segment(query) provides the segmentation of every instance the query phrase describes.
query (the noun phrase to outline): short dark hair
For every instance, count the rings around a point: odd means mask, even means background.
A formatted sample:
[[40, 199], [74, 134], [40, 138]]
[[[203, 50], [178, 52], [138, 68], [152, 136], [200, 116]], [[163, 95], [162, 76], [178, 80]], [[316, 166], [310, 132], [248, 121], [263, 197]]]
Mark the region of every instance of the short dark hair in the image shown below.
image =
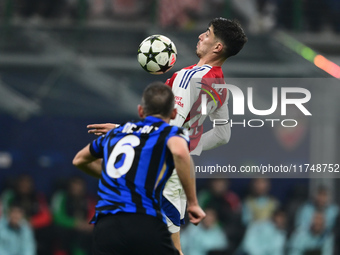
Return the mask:
[[214, 19], [209, 23], [209, 27], [213, 25], [213, 31], [216, 37], [222, 41], [224, 45], [224, 52], [223, 57], [227, 58], [236, 55], [242, 49], [244, 45], [248, 40], [246, 35], [240, 24], [237, 20], [232, 20], [220, 17]]
[[171, 116], [172, 111], [174, 107], [174, 95], [170, 87], [161, 82], [153, 82], [145, 88], [142, 98], [142, 105], [144, 112], [147, 116], [154, 115], [158, 114], [166, 118]]

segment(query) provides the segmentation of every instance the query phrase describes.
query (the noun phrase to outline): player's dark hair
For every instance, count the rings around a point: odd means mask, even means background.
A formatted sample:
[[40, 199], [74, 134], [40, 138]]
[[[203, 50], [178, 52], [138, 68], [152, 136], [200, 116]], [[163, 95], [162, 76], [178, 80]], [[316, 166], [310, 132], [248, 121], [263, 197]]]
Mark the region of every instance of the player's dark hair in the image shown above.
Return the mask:
[[244, 45], [248, 40], [246, 35], [240, 24], [237, 20], [232, 20], [220, 17], [213, 19], [209, 24], [209, 28], [212, 24], [213, 28], [213, 31], [216, 37], [222, 41], [224, 45], [223, 53], [223, 57], [227, 58], [236, 55], [242, 49]]
[[150, 115], [154, 115], [158, 114], [166, 118], [171, 116], [172, 111], [174, 107], [174, 95], [170, 87], [166, 86], [163, 82], [153, 82], [145, 88], [142, 98], [142, 105], [144, 109], [144, 113], [148, 116]]

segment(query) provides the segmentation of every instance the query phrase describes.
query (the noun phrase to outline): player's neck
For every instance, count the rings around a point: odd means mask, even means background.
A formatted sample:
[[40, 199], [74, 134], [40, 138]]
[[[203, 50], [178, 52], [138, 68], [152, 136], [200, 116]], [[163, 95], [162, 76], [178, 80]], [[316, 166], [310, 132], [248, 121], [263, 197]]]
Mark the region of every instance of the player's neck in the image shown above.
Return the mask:
[[209, 65], [212, 66], [222, 66], [224, 62], [224, 60], [218, 59], [211, 59], [201, 58], [197, 64], [197, 66]]
[[148, 115], [151, 116], [162, 119], [164, 122], [169, 123], [170, 122], [170, 118], [166, 118], [159, 114], [156, 114], [152, 115]]

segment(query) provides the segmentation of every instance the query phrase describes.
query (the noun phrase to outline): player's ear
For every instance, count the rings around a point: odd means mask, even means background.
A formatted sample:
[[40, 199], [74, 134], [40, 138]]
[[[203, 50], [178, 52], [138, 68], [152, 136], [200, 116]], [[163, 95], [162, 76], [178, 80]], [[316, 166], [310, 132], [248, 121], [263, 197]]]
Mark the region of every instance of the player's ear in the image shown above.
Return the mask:
[[214, 53], [218, 53], [222, 51], [223, 51], [223, 44], [221, 42], [217, 42], [213, 51]]
[[140, 118], [145, 118], [144, 110], [142, 106], [140, 105], [138, 105], [138, 113]]
[[171, 114], [170, 119], [175, 119], [177, 114], [177, 110], [178, 109], [174, 108]]

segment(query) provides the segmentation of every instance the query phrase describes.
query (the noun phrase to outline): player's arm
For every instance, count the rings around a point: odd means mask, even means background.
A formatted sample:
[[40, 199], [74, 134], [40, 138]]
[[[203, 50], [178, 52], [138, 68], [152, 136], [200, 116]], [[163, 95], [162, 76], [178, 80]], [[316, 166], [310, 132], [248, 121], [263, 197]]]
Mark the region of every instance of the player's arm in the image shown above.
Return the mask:
[[102, 166], [101, 165], [102, 160], [95, 157], [91, 154], [90, 149], [90, 145], [88, 145], [85, 147], [77, 153], [72, 162], [74, 166], [75, 166], [87, 174], [88, 174], [94, 177], [99, 178], [101, 177]]
[[113, 129], [119, 126], [118, 124], [108, 123], [105, 123], [101, 124], [91, 124], [87, 125], [88, 131], [88, 133], [91, 133], [100, 136], [100, 135], [104, 135], [112, 129]]
[[215, 125], [215, 127], [211, 130], [203, 134], [203, 150], [208, 150], [219, 146], [228, 143], [230, 139], [231, 135], [231, 130], [229, 120], [229, 113], [227, 101], [226, 99], [224, 103], [217, 111], [210, 115], [210, 119], [213, 121], [215, 119], [219, 119], [228, 120], [228, 123], [221, 125]]
[[[212, 149], [225, 144], [229, 142], [231, 135], [231, 130], [229, 120], [229, 112], [228, 107], [227, 100], [225, 100], [224, 104], [217, 110], [212, 114], [209, 116], [211, 121], [218, 119], [228, 120], [228, 123], [221, 125], [215, 125], [215, 127], [208, 131], [204, 133], [203, 134], [200, 140], [199, 145], [201, 145], [202, 151]], [[196, 155], [194, 151], [191, 154]], [[201, 146], [196, 146], [199, 147]], [[200, 154], [199, 152], [198, 155]]]
[[195, 179], [193, 162], [189, 154], [189, 150], [188, 148], [187, 141], [183, 138], [176, 136], [169, 138], [167, 145], [173, 156], [174, 161], [176, 170], [186, 195], [188, 204], [187, 209], [189, 216], [190, 222], [194, 224], [198, 224], [205, 216], [205, 214], [198, 204], [196, 193], [196, 183]]
[[175, 126], [182, 127], [184, 123], [186, 118], [179, 113], [177, 113], [175, 119], [170, 120], [169, 124], [173, 126]]
[[[182, 127], [186, 119], [189, 114], [194, 102], [198, 99], [199, 91], [195, 85], [199, 78], [201, 78], [199, 73], [193, 75], [190, 79], [186, 79], [188, 75], [177, 75], [173, 81], [172, 87], [172, 91], [175, 97], [175, 107], [177, 110], [177, 114], [175, 120], [170, 120], [169, 124], [177, 126]], [[191, 72], [188, 69], [187, 72]]]

